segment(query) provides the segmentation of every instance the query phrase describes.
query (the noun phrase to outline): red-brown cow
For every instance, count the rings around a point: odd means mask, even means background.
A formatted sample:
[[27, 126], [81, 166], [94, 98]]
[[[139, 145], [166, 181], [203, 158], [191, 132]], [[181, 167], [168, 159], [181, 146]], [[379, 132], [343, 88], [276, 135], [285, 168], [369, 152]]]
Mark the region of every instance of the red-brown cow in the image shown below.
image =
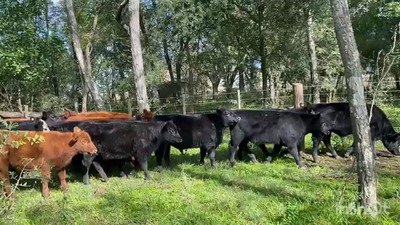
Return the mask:
[[66, 121], [122, 121], [131, 121], [134, 120], [130, 117], [131, 118], [115, 117], [87, 117], [75, 116], [67, 119]]
[[149, 111], [146, 109], [144, 109], [142, 114], [137, 114], [133, 117], [137, 118], [135, 119], [138, 120], [153, 121], [154, 117], [154, 114], [150, 111]]
[[9, 119], [4, 119], [4, 121], [11, 122], [28, 122], [33, 120], [33, 118], [7, 118]]
[[122, 118], [132, 118], [132, 115], [124, 113], [112, 112], [103, 111], [99, 111], [97, 112], [84, 112], [80, 113], [70, 112], [66, 112], [63, 117], [66, 120], [73, 117], [103, 117]]
[[[68, 187], [66, 181], [66, 167], [71, 161], [74, 156], [79, 153], [86, 154], [93, 154], [97, 153], [97, 149], [92, 142], [90, 137], [87, 132], [83, 131], [76, 126], [73, 132], [64, 133], [52, 131], [53, 132], [26, 132], [22, 131], [17, 133], [10, 133], [7, 137], [6, 143], [0, 152], [0, 181], [4, 182], [5, 189], [7, 196], [12, 195], [11, 190], [9, 174], [9, 167], [15, 168], [18, 171], [27, 170], [31, 170], [36, 168], [40, 169], [42, 180], [42, 193], [45, 198], [49, 196], [48, 180], [51, 178], [51, 166], [58, 172], [62, 190], [67, 191]], [[33, 144], [30, 143], [35, 139]]]

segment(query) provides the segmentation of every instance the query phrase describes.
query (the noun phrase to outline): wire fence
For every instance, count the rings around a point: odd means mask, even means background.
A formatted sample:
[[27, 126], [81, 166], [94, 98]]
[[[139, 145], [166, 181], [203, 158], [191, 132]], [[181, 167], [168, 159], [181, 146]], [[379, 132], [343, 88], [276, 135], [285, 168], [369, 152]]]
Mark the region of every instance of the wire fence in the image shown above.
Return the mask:
[[[234, 90], [230, 92], [226, 92], [202, 94], [194, 94], [191, 96], [186, 93], [166, 98], [150, 98], [151, 111], [157, 114], [197, 114], [214, 112], [216, 108], [243, 109], [255, 109], [278, 108], [283, 109], [294, 106], [294, 93], [292, 85], [287, 85], [287, 87], [279, 90], [275, 90], [274, 97], [271, 97], [271, 91], [267, 90], [264, 95], [264, 90]], [[370, 105], [375, 97], [375, 105], [382, 106], [389, 106], [395, 109], [399, 108], [399, 117], [400, 115], [400, 89], [396, 89], [396, 81], [382, 81], [377, 88], [378, 82], [364, 82], [365, 99]], [[318, 86], [320, 89], [320, 102], [328, 103], [333, 102], [347, 102], [347, 92], [345, 87], [337, 89], [333, 88], [329, 90], [323, 86]], [[304, 105], [313, 103], [313, 90], [317, 86], [303, 86]], [[126, 105], [122, 107], [110, 107], [110, 110], [115, 111], [126, 112], [129, 110]], [[389, 116], [389, 119], [394, 122], [396, 128], [400, 130], [400, 121], [397, 117]], [[132, 112], [138, 112], [137, 104], [134, 100], [130, 103]]]

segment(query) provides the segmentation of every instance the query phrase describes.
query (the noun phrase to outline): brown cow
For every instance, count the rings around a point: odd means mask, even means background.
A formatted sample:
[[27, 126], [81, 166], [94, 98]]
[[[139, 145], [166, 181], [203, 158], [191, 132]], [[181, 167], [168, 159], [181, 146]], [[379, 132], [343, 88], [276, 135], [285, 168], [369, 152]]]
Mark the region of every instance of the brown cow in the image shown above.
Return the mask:
[[103, 111], [100, 111], [96, 112], [84, 112], [80, 113], [70, 112], [66, 112], [63, 117], [67, 120], [68, 119], [72, 117], [103, 117], [122, 118], [132, 118], [132, 115], [124, 113], [112, 112]]
[[[61, 185], [61, 189], [66, 192], [68, 188], [66, 181], [66, 167], [71, 161], [74, 156], [79, 153], [86, 154], [96, 154], [97, 150], [87, 132], [83, 131], [79, 128], [75, 127], [73, 132], [63, 133], [54, 131], [48, 132], [27, 132], [23, 131], [16, 133], [10, 133], [7, 137], [7, 142], [0, 151], [0, 182], [3, 180], [7, 196], [12, 195], [11, 190], [9, 174], [9, 167], [14, 167], [17, 171], [30, 170], [37, 168], [40, 169], [42, 180], [42, 193], [45, 198], [49, 196], [48, 180], [51, 178], [51, 166], [58, 172]], [[19, 146], [15, 145], [19, 142]], [[32, 139], [35, 139], [32, 144]]]
[[27, 122], [32, 121], [35, 119], [33, 118], [7, 118], [9, 119], [4, 119], [4, 121], [11, 122]]
[[131, 118], [115, 117], [87, 117], [75, 116], [67, 119], [66, 121], [129, 121], [134, 120], [130, 117]]
[[154, 119], [154, 114], [146, 109], [144, 109], [142, 114], [137, 114], [134, 116], [136, 120], [140, 120], [151, 121]]

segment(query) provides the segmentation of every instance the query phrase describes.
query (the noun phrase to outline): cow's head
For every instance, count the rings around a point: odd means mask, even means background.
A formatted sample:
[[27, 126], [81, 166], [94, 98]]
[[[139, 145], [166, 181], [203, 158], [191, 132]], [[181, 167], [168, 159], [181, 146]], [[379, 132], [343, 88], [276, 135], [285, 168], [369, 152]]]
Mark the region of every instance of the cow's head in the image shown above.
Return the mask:
[[95, 145], [93, 143], [88, 133], [84, 131], [77, 127], [74, 127], [72, 138], [72, 145], [76, 151], [82, 154], [93, 154], [97, 153], [97, 149]]
[[385, 147], [389, 151], [393, 154], [396, 155], [400, 154], [399, 148], [400, 144], [400, 134], [398, 133], [394, 133], [396, 134], [387, 135], [381, 139]]
[[325, 135], [330, 135], [331, 129], [329, 121], [324, 118], [320, 113], [317, 113], [313, 115], [313, 121], [311, 125], [312, 127], [313, 125], [313, 130], [319, 131], [320, 132]]
[[182, 138], [180, 135], [176, 126], [172, 121], [168, 121], [163, 123], [162, 134], [165, 140], [170, 143], [180, 143], [182, 142]]
[[224, 127], [228, 127], [234, 125], [240, 121], [241, 119], [241, 117], [240, 117], [230, 110], [228, 109], [222, 109], [218, 108], [217, 110], [216, 108], [216, 112], [222, 119], [222, 120]]
[[46, 132], [50, 131], [48, 124], [42, 119], [38, 118], [34, 118], [34, 124], [35, 130], [39, 131], [43, 131]]

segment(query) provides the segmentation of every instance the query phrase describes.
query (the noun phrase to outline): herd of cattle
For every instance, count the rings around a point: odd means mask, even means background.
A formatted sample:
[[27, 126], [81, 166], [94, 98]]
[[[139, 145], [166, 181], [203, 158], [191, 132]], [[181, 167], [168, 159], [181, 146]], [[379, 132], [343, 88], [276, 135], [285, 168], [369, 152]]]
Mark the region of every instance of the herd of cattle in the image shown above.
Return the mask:
[[[176, 114], [162, 115], [155, 115], [145, 109], [141, 115], [130, 116], [130, 114], [107, 112], [66, 113], [58, 116], [51, 112], [43, 112], [42, 118], [33, 118], [29, 122], [22, 119], [3, 119], [10, 122], [16, 122], [15, 131], [1, 130], [2, 149], [0, 151], [0, 178], [7, 196], [13, 194], [10, 184], [9, 169], [21, 171], [39, 168], [42, 176], [42, 193], [45, 197], [49, 195], [48, 182], [51, 175], [51, 169], [57, 170], [62, 190], [67, 190], [66, 175], [66, 168], [71, 162], [74, 157], [81, 162], [84, 170], [83, 183], [90, 184], [89, 169], [92, 164], [105, 182], [108, 178], [101, 163], [108, 160], [120, 160], [118, 165], [122, 175], [126, 176], [123, 167], [124, 163], [128, 161], [140, 166], [144, 172], [146, 179], [151, 179], [148, 170], [147, 162], [152, 153], [155, 153], [158, 168], [162, 166], [162, 159], [168, 167], [170, 163], [170, 147], [172, 146], [182, 151], [189, 148], [200, 148], [200, 161], [202, 165], [207, 154], [211, 162], [211, 166], [215, 166], [215, 150], [222, 143], [224, 131], [229, 127], [231, 139], [229, 145], [230, 164], [235, 167], [235, 156], [238, 148], [238, 158], [242, 160], [242, 152], [246, 152], [252, 161], [256, 161], [256, 157], [248, 148], [249, 141], [258, 145], [265, 155], [266, 161], [270, 162], [282, 154], [282, 146], [286, 146], [288, 151], [294, 158], [298, 166], [302, 167], [302, 159], [300, 153], [301, 148], [304, 144], [304, 135], [311, 133], [313, 137], [313, 160], [317, 162], [319, 144], [322, 140], [334, 157], [339, 157], [330, 144], [331, 133], [335, 133], [341, 137], [352, 134], [349, 107], [348, 103], [330, 103], [328, 104], [317, 104], [296, 109], [282, 110], [276, 109], [254, 110], [240, 110], [218, 109], [213, 113], [197, 115], [180, 115]], [[396, 133], [384, 112], [379, 107], [374, 106], [372, 112], [372, 118], [370, 122], [372, 147], [376, 141], [381, 140], [386, 148], [393, 154], [399, 154], [400, 134]], [[272, 153], [267, 151], [265, 144], [275, 144]], [[345, 155], [352, 154], [353, 147]]]

